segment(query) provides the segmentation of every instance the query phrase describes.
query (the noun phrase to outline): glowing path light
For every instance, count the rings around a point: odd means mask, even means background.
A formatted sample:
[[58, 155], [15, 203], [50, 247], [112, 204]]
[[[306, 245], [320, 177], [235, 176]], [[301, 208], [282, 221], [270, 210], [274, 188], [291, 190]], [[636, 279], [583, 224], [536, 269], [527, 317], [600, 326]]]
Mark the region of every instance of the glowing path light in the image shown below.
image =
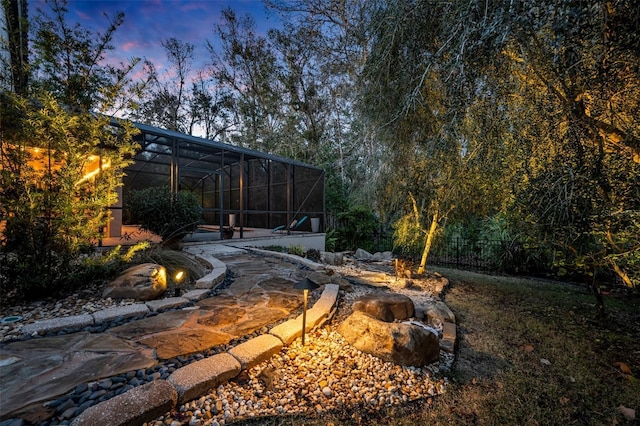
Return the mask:
[[306, 318], [307, 304], [308, 292], [319, 287], [316, 283], [312, 281], [307, 278], [305, 278], [294, 285], [294, 288], [304, 290], [303, 309], [302, 336], [302, 345], [305, 345]]

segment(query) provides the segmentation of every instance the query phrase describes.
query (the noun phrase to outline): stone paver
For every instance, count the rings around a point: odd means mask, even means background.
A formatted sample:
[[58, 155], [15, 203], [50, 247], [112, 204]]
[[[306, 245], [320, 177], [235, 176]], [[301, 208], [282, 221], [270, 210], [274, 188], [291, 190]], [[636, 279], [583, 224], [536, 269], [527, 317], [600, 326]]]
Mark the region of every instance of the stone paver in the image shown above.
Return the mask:
[[14, 361], [10, 364], [4, 365], [0, 371], [0, 383], [1, 395], [0, 413], [2, 417], [32, 403], [63, 394], [78, 385], [89, 381], [155, 365], [157, 362], [151, 349], [141, 347], [123, 339], [119, 339], [106, 333], [91, 333], [82, 332], [9, 343], [1, 348], [3, 353], [10, 354]]
[[183, 306], [191, 302], [189, 299], [184, 297], [170, 297], [172, 298], [167, 298], [150, 301], [148, 301], [145, 303], [149, 309], [153, 312], [161, 311], [164, 310]]
[[196, 281], [196, 289], [213, 289], [224, 281], [227, 273], [227, 268], [226, 264], [220, 261], [216, 256], [227, 255], [237, 255], [246, 253], [245, 250], [238, 249], [215, 244], [209, 245], [200, 245], [188, 246], [184, 250], [195, 255], [209, 264], [212, 269], [210, 273]]
[[298, 263], [305, 266], [314, 271], [318, 271], [323, 270], [326, 268], [324, 264], [321, 264], [299, 256], [287, 253], [275, 252], [253, 248], [251, 248], [251, 252], [252, 251], [257, 253], [266, 254], [270, 256], [277, 257]]
[[168, 381], [176, 388], [178, 395], [178, 404], [197, 398], [206, 393], [209, 389], [214, 388], [239, 374], [241, 370], [241, 366], [236, 358], [226, 353], [222, 353], [190, 364], [177, 370], [169, 376]]
[[425, 316], [430, 322], [436, 319], [443, 321], [454, 323], [456, 322], [455, 316], [448, 306], [444, 302], [440, 301], [436, 301], [431, 303], [425, 307]]
[[93, 313], [94, 318], [96, 323], [111, 321], [120, 318], [129, 318], [147, 314], [149, 312], [149, 308], [143, 302], [138, 304], [128, 305], [122, 306], [118, 306], [106, 309]]
[[165, 380], [158, 380], [138, 387], [94, 406], [90, 407], [79, 415], [71, 424], [75, 426], [113, 426], [140, 425], [146, 422], [151, 421], [171, 410], [176, 406], [178, 394], [174, 386]]
[[[75, 333], [59, 337], [58, 356], [66, 350], [73, 354], [62, 363], [48, 359], [25, 370], [25, 358], [43, 350], [46, 354], [47, 337], [19, 343], [26, 347], [10, 347], [14, 343], [2, 346], [0, 378], [3, 394], [12, 395], [15, 413], [23, 404], [49, 400], [80, 384], [128, 371], [147, 368], [157, 363], [157, 359], [166, 359], [201, 351], [228, 342], [234, 338], [260, 330], [287, 316], [302, 305], [302, 293], [292, 288], [295, 283], [313, 272], [301, 270], [289, 261], [263, 256], [250, 256], [243, 250], [235, 250], [236, 257], [225, 258], [224, 274], [228, 268], [233, 271], [234, 281], [229, 288], [220, 291], [213, 297], [207, 297], [209, 289], [193, 290], [182, 297], [113, 308], [87, 316], [86, 320], [95, 323], [146, 314], [193, 301], [196, 306], [157, 314], [110, 329], [105, 333], [91, 335], [88, 341], [73, 343], [75, 338], [88, 333]], [[270, 329], [269, 334], [263, 334], [221, 353], [189, 364], [173, 372], [166, 381], [160, 380], [138, 387], [86, 410], [81, 416], [75, 419], [74, 424], [139, 424], [156, 418], [179, 404], [198, 398], [213, 388], [237, 376], [240, 372], [267, 359], [301, 335], [302, 315]], [[326, 282], [322, 275], [324, 287], [320, 297], [307, 312], [307, 331], [321, 325], [335, 313], [340, 285]], [[455, 341], [455, 324], [445, 323], [445, 345]], [[194, 246], [189, 249], [211, 258], [214, 251], [206, 246]], [[82, 366], [81, 370], [71, 370], [63, 375], [57, 368], [66, 371], [71, 365]], [[33, 377], [33, 387], [21, 389], [23, 383]], [[4, 397], [0, 414], [3, 418], [7, 414]], [[113, 358], [124, 362], [113, 365]], [[90, 348], [96, 354], [86, 354]], [[42, 370], [43, 375], [33, 375]], [[6, 381], [11, 375], [13, 382]], [[215, 269], [222, 270], [217, 263]]]
[[299, 318], [293, 319], [280, 324], [272, 328], [269, 333], [279, 338], [284, 344], [288, 345], [292, 343], [296, 338], [301, 337], [302, 333], [302, 321], [300, 317]]
[[249, 369], [263, 361], [267, 360], [282, 349], [283, 343], [280, 339], [272, 335], [266, 334], [252, 339], [237, 346], [229, 350], [229, 354], [233, 355], [240, 363], [243, 369]]
[[440, 341], [440, 348], [448, 352], [453, 353], [454, 351], [457, 333], [456, 328], [456, 324], [449, 322], [445, 322], [443, 325], [443, 337]]
[[195, 289], [197, 290], [192, 290], [184, 294], [182, 297], [192, 301], [198, 301], [203, 299], [210, 293], [210, 289]]
[[35, 333], [40, 334], [44, 334], [47, 332], [56, 332], [67, 329], [81, 329], [89, 325], [94, 325], [94, 316], [87, 314], [85, 315], [79, 315], [67, 317], [56, 318], [37, 322], [25, 325], [22, 330], [23, 334], [31, 335]]

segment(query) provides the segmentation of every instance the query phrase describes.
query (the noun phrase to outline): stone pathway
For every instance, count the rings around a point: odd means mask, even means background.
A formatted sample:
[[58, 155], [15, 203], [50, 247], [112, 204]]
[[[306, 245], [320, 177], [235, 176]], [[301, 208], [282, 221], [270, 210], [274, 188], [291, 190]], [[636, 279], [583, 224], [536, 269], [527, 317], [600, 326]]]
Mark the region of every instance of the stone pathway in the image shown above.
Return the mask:
[[[100, 333], [81, 331], [69, 333], [63, 327], [60, 336], [39, 337], [0, 345], [0, 376], [1, 392], [0, 419], [7, 418], [53, 400], [82, 384], [132, 371], [148, 368], [170, 359], [207, 350], [217, 346], [223, 347], [231, 341], [256, 332], [268, 332], [267, 327], [284, 319], [302, 305], [301, 293], [293, 288], [293, 284], [312, 272], [300, 269], [292, 263], [275, 258], [249, 254], [242, 250], [226, 248], [223, 260], [234, 279], [230, 286], [218, 290], [216, 295], [193, 302], [183, 298], [182, 304], [191, 305], [181, 309], [153, 314], [109, 328]], [[210, 256], [221, 254], [218, 249], [201, 246], [195, 249]], [[140, 305], [128, 310], [140, 312]], [[37, 324], [27, 330], [37, 330]], [[91, 324], [95, 325], [95, 318], [91, 318]], [[118, 316], [117, 321], [124, 322]]]
[[[327, 272], [324, 266], [293, 256], [218, 245], [192, 245], [187, 250], [210, 263], [212, 272], [198, 281], [195, 289], [182, 296], [105, 309], [89, 314], [25, 324], [21, 330], [33, 339], [0, 343], [0, 426], [21, 426], [23, 422], [47, 425], [122, 425], [126, 424], [165, 425], [185, 424], [210, 425], [244, 416], [313, 411], [319, 412], [344, 406], [350, 401], [374, 408], [441, 394], [447, 381], [436, 377], [451, 366], [455, 341], [455, 317], [437, 297], [442, 287], [439, 279], [435, 279], [435, 299], [430, 285], [401, 281], [383, 273], [365, 271], [358, 267], [333, 267]], [[437, 317], [444, 325], [440, 342], [441, 361], [423, 368], [403, 367], [383, 361], [348, 346], [332, 328], [317, 328], [329, 321], [341, 323], [358, 293], [389, 290], [410, 296], [416, 308], [415, 316], [432, 322]], [[311, 295], [306, 322], [312, 341], [311, 346], [302, 347], [299, 342], [302, 331], [300, 310], [303, 297], [292, 285], [306, 276], [322, 286]], [[338, 293], [344, 299], [339, 303], [350, 307], [338, 309]], [[227, 273], [234, 279], [223, 281]]]

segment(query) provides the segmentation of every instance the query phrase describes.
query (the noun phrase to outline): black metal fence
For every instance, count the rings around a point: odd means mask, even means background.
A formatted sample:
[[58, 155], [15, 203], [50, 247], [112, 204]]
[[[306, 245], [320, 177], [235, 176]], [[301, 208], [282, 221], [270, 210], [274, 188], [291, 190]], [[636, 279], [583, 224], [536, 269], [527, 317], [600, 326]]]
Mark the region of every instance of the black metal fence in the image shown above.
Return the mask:
[[[455, 239], [437, 241], [431, 248], [427, 263], [428, 265], [441, 266], [490, 272], [503, 272], [513, 274], [544, 275], [549, 274], [552, 270], [552, 260], [548, 249], [543, 247], [524, 244], [516, 241], [502, 240], [485, 240], [454, 238]], [[392, 235], [380, 233], [370, 236], [369, 243], [370, 251], [393, 251], [398, 255], [419, 261], [423, 247], [417, 248], [413, 251], [401, 250], [394, 248]]]
[[448, 241], [444, 241], [434, 246], [429, 256], [428, 263], [433, 265], [448, 266], [464, 269], [471, 269], [492, 272], [505, 272], [513, 274], [530, 274], [535, 275], [549, 273], [552, 269], [552, 262], [549, 258], [548, 251], [543, 247], [527, 245], [516, 241], [506, 240], [476, 240], [457, 238]]

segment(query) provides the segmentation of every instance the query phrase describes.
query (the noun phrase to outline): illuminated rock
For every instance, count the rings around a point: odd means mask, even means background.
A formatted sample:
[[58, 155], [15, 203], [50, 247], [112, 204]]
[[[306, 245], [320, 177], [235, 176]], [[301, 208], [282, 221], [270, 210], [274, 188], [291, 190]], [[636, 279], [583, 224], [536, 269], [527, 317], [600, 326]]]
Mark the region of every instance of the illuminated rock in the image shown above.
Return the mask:
[[439, 360], [439, 340], [437, 335], [424, 328], [417, 325], [406, 323], [388, 323], [372, 317], [362, 312], [357, 311], [350, 315], [336, 330], [344, 337], [347, 342], [359, 350], [390, 362], [405, 366], [423, 366]]
[[403, 320], [413, 317], [415, 311], [413, 301], [407, 296], [401, 294], [385, 292], [376, 292], [364, 295], [355, 300], [353, 304], [353, 310], [366, 313], [382, 321], [389, 322], [396, 320]]
[[145, 263], [130, 268], [125, 271], [108, 285], [103, 292], [103, 298], [110, 297], [116, 299], [133, 299], [143, 301], [155, 299], [164, 293], [167, 287], [166, 270], [163, 266], [151, 263]]

